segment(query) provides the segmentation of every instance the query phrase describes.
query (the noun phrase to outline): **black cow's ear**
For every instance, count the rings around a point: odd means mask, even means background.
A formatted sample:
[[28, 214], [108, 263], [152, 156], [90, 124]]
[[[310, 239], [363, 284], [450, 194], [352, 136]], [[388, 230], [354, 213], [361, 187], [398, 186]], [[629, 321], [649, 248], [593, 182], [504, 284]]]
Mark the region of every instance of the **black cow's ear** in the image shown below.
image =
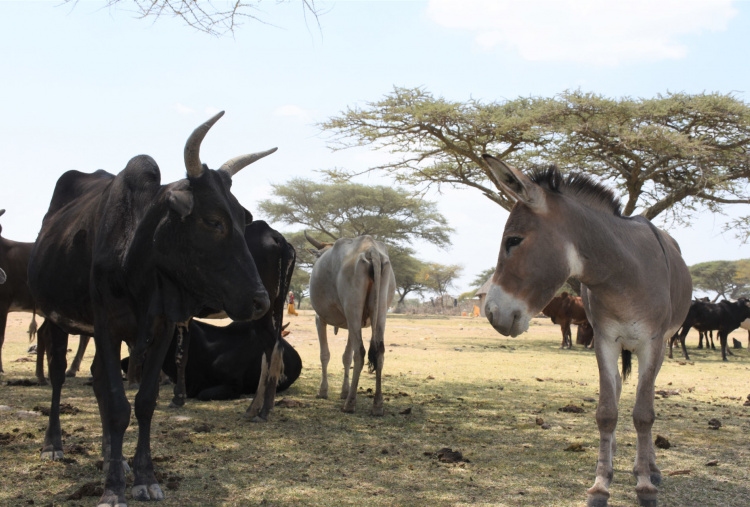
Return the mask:
[[194, 202], [192, 191], [184, 189], [169, 190], [168, 200], [170, 208], [179, 214], [181, 218], [184, 218], [192, 213]]

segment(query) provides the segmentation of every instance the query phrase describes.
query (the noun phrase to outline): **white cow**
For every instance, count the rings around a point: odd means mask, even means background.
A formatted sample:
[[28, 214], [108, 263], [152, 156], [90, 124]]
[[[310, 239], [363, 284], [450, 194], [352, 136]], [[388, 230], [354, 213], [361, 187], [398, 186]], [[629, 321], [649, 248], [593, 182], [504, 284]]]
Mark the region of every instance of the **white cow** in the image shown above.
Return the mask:
[[[364, 364], [365, 352], [362, 336], [362, 328], [372, 326], [372, 336], [368, 353], [368, 366], [376, 375], [376, 387], [373, 405], [373, 415], [382, 416], [384, 412], [381, 379], [385, 348], [384, 337], [386, 314], [394, 296], [396, 284], [385, 244], [366, 235], [351, 239], [339, 239], [333, 244], [316, 241], [305, 234], [307, 239], [317, 250], [311, 250], [318, 258], [313, 267], [310, 280], [310, 301], [316, 313], [316, 325], [321, 349], [322, 379], [317, 397], [328, 398], [327, 366], [330, 359], [326, 326], [333, 325], [335, 334], [339, 328], [348, 329], [349, 333], [343, 358], [344, 376], [341, 398], [346, 399], [343, 412], [354, 412], [359, 378]], [[354, 357], [351, 387], [348, 373]]]

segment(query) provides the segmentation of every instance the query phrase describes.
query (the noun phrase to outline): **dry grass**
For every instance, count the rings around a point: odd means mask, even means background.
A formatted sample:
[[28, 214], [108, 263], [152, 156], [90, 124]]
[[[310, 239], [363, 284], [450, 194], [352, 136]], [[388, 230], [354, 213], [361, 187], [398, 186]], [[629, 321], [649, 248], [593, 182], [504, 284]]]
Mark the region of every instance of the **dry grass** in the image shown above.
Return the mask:
[[[315, 398], [320, 377], [319, 354], [311, 311], [292, 318], [290, 341], [298, 350], [305, 366], [302, 376], [284, 396], [305, 405], [274, 410], [268, 424], [251, 424], [240, 417], [250, 401], [198, 402], [191, 400], [180, 412], [166, 408], [166, 401], [157, 407], [153, 427], [153, 454], [167, 497], [162, 506], [209, 505], [534, 505], [577, 506], [585, 503], [585, 490], [593, 484], [598, 438], [594, 416], [598, 384], [594, 354], [578, 347], [571, 351], [559, 351], [560, 331], [546, 320], [535, 321], [530, 332], [515, 340], [499, 336], [483, 318], [390, 316], [386, 331], [386, 416], [376, 419], [368, 414], [372, 401], [363, 390], [355, 415], [341, 413], [339, 399], [320, 400]], [[750, 505], [750, 448], [746, 437], [750, 424], [750, 408], [742, 405], [750, 390], [750, 358], [745, 348], [724, 364], [718, 352], [691, 351], [692, 362], [666, 359], [656, 389], [680, 392], [657, 399], [655, 433], [666, 437], [673, 446], [667, 450], [657, 449], [657, 461], [665, 475], [660, 494], [662, 506], [713, 505]], [[92, 491], [103, 479], [96, 466], [100, 446], [98, 412], [86, 375], [93, 354], [89, 350], [80, 377], [66, 381], [62, 401], [80, 409], [80, 414], [62, 416], [67, 459], [62, 462], [43, 462], [38, 459], [47, 418], [35, 415], [20, 417], [19, 412], [49, 405], [50, 387], [0, 385], [0, 404], [11, 407], [0, 411], [0, 505], [94, 505], [98, 495], [67, 500], [87, 484]], [[623, 389], [611, 506], [637, 505], [631, 471], [636, 436], [630, 418], [635, 388], [633, 379]], [[5, 379], [33, 378], [33, 362], [16, 362], [26, 357], [26, 314], [11, 314], [4, 353]], [[345, 332], [331, 337], [331, 394], [339, 393]], [[444, 446], [460, 451], [467, 462], [441, 463], [435, 453]], [[126, 456], [135, 451], [135, 418], [126, 435]], [[557, 410], [570, 403], [584, 408], [584, 413], [565, 413]], [[361, 389], [373, 388], [375, 378], [364, 373]], [[722, 422], [720, 430], [709, 430], [708, 421], [714, 417]], [[171, 399], [171, 386], [163, 386], [161, 400]], [[572, 444], [580, 444], [581, 452], [565, 451]], [[747, 344], [745, 331], [733, 334]], [[689, 335], [689, 347], [696, 347], [696, 336]], [[537, 424], [538, 417], [550, 426], [546, 430]], [[704, 465], [718, 459], [718, 467]], [[690, 471], [670, 477], [669, 472]]]

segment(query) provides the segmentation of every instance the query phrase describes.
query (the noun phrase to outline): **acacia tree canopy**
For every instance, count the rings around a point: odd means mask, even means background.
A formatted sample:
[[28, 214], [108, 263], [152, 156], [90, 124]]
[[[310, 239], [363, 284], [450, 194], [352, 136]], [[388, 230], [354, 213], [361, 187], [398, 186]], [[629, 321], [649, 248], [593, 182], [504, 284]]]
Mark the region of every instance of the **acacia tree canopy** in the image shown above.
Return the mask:
[[320, 183], [298, 177], [283, 184], [273, 185], [272, 195], [281, 200], [264, 200], [259, 203], [259, 208], [270, 221], [302, 225], [309, 230], [316, 230], [324, 235], [323, 241], [332, 241], [344, 237], [355, 237], [368, 234], [389, 244], [408, 246], [413, 240], [420, 239], [442, 247], [449, 245], [451, 229], [433, 202], [414, 197], [404, 190], [385, 186], [371, 186], [354, 183]]
[[[426, 286], [417, 275], [426, 264], [414, 256], [415, 252], [410, 245], [413, 240], [419, 239], [441, 246], [449, 246], [451, 229], [442, 215], [438, 212], [434, 203], [413, 196], [401, 189], [382, 186], [369, 186], [345, 182], [325, 184], [303, 179], [294, 179], [281, 185], [274, 185], [272, 195], [280, 200], [265, 200], [259, 203], [259, 208], [269, 220], [294, 225], [302, 225], [321, 241], [331, 242], [343, 237], [353, 237], [368, 234], [387, 244], [391, 263], [396, 279], [400, 305], [409, 293], [421, 293]], [[307, 249], [312, 247], [305, 238], [303, 231], [283, 234], [297, 251], [297, 270], [311, 270], [315, 258]], [[304, 295], [305, 285], [301, 282], [294, 295], [300, 299]]]
[[713, 261], [696, 264], [689, 268], [693, 282], [694, 289], [717, 293], [713, 301], [720, 298], [735, 299], [741, 296], [750, 296], [750, 259], [735, 261]]
[[[107, 7], [121, 6], [133, 11], [138, 18], [147, 18], [174, 17], [179, 18], [189, 26], [199, 31], [212, 35], [219, 36], [234, 32], [244, 21], [252, 21], [267, 24], [266, 18], [260, 8], [261, 0], [240, 0], [212, 2], [189, 0], [106, 0]], [[302, 13], [306, 17], [308, 13], [317, 21], [321, 11], [315, 4], [315, 0], [301, 0]], [[64, 0], [64, 3], [77, 4], [79, 0]], [[291, 0], [274, 0], [276, 4], [289, 2]]]
[[[488, 102], [472, 99], [466, 102], [455, 102], [436, 97], [421, 88], [397, 88], [380, 100], [346, 110], [339, 115], [319, 124], [320, 128], [332, 134], [330, 145], [335, 150], [356, 146], [372, 146], [398, 155], [394, 161], [367, 169], [387, 171], [397, 182], [424, 188], [445, 185], [474, 188], [508, 210], [515, 203], [494, 180], [481, 158], [482, 153], [490, 153], [521, 168], [534, 164], [556, 162], [565, 171], [576, 170], [592, 174], [614, 186], [623, 197], [625, 215], [639, 213], [651, 220], [660, 215], [667, 221], [688, 224], [694, 212], [701, 209], [722, 213], [726, 204], [750, 204], [747, 182], [750, 177], [750, 105], [731, 94], [707, 93], [698, 94], [670, 93], [647, 99], [625, 97], [614, 99], [579, 91], [567, 91], [551, 98], [534, 97]], [[731, 224], [740, 239], [747, 241], [750, 218], [744, 216]], [[353, 175], [342, 171], [328, 171], [333, 176], [344, 178]]]

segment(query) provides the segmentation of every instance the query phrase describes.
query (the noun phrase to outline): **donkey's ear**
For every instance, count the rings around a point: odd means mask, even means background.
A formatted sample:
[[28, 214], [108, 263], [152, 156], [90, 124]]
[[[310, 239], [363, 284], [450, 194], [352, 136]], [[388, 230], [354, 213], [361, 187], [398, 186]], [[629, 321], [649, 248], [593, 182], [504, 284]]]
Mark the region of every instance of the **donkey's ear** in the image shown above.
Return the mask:
[[545, 198], [543, 190], [535, 183], [519, 170], [488, 154], [483, 154], [482, 156], [496, 182], [511, 196], [529, 206], [536, 208], [545, 206]]

